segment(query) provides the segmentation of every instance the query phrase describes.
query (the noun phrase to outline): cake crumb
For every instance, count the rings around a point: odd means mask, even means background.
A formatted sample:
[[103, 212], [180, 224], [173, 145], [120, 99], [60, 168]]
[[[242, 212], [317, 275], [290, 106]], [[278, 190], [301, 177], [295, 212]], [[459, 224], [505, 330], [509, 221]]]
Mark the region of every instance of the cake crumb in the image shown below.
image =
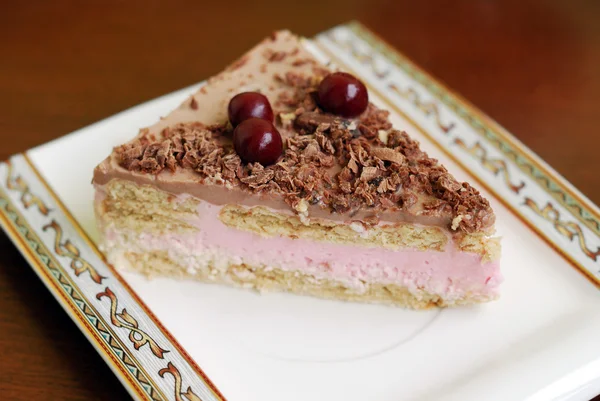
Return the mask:
[[350, 224], [350, 228], [356, 232], [360, 234], [364, 234], [366, 231], [366, 229], [363, 223], [359, 221], [352, 221]]
[[309, 205], [307, 201], [304, 199], [299, 199], [299, 201], [295, 203], [293, 207], [296, 211], [300, 220], [304, 225], [308, 225], [310, 224], [310, 220], [308, 217], [308, 209]]
[[308, 210], [308, 203], [306, 200], [302, 199], [300, 199], [294, 207], [295, 210], [299, 213], [306, 213]]
[[464, 216], [462, 215], [458, 215], [452, 220], [451, 229], [453, 230], [457, 230], [461, 221], [463, 220]]
[[293, 112], [289, 113], [280, 113], [279, 116], [282, 126], [286, 127], [290, 127], [295, 119], [296, 119], [296, 114]]
[[378, 136], [381, 142], [385, 144], [387, 143], [389, 134], [388, 131], [384, 130], [378, 130]]

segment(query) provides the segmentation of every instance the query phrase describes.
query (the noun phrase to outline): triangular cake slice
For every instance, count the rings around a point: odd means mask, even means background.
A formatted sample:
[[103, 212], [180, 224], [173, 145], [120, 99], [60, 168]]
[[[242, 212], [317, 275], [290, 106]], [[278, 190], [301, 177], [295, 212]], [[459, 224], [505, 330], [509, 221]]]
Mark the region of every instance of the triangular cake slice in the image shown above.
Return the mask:
[[[499, 269], [500, 241], [493, 237], [495, 216], [487, 200], [469, 184], [459, 182], [436, 160], [429, 157], [409, 135], [389, 123], [388, 112], [368, 103], [351, 105], [359, 114], [349, 117], [344, 107], [327, 98], [325, 83], [331, 72], [311, 55], [296, 36], [281, 30], [263, 41], [224, 71], [214, 77], [175, 110], [150, 127], [142, 129], [134, 139], [118, 148], [94, 170], [95, 208], [101, 239], [101, 248], [114, 266], [152, 276], [165, 276], [228, 284], [261, 291], [277, 290], [343, 300], [392, 304], [415, 308], [468, 304], [496, 299], [501, 278]], [[231, 98], [246, 91], [266, 97], [273, 113], [273, 123], [264, 106], [257, 114], [244, 115], [234, 128], [228, 114]], [[278, 131], [252, 143], [252, 130], [256, 126]]]

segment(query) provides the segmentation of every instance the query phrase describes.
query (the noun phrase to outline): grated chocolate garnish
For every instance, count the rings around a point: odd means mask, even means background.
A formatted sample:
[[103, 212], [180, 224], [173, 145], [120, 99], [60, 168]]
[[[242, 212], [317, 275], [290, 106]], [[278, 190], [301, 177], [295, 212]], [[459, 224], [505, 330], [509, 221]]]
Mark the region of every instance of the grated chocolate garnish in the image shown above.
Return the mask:
[[297, 209], [302, 202], [328, 209], [332, 213], [347, 213], [351, 215], [360, 210], [368, 209], [374, 211], [369, 224], [377, 224], [377, 214], [384, 211], [406, 211], [418, 215], [446, 217], [458, 232], [469, 233], [487, 229], [493, 225], [495, 217], [488, 201], [475, 189], [466, 182], [458, 182], [437, 160], [430, 157], [420, 149], [419, 143], [403, 131], [394, 130], [389, 120], [389, 113], [371, 104], [358, 119], [349, 120], [326, 113], [319, 108], [316, 99], [316, 87], [325, 74], [322, 67], [318, 74], [307, 76], [291, 73], [275, 77], [280, 84], [287, 86], [291, 90], [282, 92], [275, 105], [294, 111], [295, 118], [284, 138], [284, 153], [275, 165], [263, 166], [257, 163], [243, 163], [231, 145], [231, 127], [227, 125], [207, 126], [197, 123], [180, 124], [164, 129], [159, 138], [151, 139], [146, 131], [134, 142], [115, 149], [119, 164], [126, 169], [151, 174], [158, 174], [164, 170], [191, 169], [197, 173], [201, 182], [239, 187], [253, 193], [266, 193], [279, 194], [293, 208]]

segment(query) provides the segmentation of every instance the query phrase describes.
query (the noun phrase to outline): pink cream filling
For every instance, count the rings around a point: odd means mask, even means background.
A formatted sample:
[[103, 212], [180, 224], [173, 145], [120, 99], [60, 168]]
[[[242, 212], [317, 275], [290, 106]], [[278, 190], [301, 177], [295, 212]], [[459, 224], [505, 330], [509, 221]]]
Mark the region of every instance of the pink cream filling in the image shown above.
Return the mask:
[[[201, 231], [190, 234], [170, 234], [156, 235], [148, 233], [136, 234], [135, 246], [144, 250], [167, 250], [180, 263], [185, 262], [190, 272], [198, 268], [198, 256], [210, 258], [215, 265], [221, 262], [268, 266], [289, 271], [298, 271], [315, 277], [339, 281], [357, 291], [363, 290], [368, 283], [394, 284], [405, 287], [417, 295], [422, 290], [440, 295], [445, 300], [457, 299], [467, 295], [477, 298], [495, 298], [498, 294], [498, 287], [502, 280], [498, 261], [483, 263], [480, 255], [458, 251], [450, 241], [445, 252], [405, 249], [397, 250], [338, 244], [285, 237], [263, 237], [257, 234], [232, 228], [222, 223], [218, 218], [221, 207], [202, 201], [198, 209], [198, 217], [193, 223]], [[105, 238], [108, 247], [115, 243], [123, 232], [112, 227], [106, 227]], [[129, 238], [134, 233], [126, 233]]]

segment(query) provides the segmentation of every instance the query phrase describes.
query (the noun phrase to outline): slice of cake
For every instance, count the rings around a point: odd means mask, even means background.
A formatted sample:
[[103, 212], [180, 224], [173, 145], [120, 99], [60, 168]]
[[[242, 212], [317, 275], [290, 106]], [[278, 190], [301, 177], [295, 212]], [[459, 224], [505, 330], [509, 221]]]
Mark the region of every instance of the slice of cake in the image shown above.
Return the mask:
[[430, 158], [408, 134], [391, 126], [387, 112], [369, 103], [367, 90], [357, 78], [345, 73], [332, 73], [306, 50], [298, 38], [286, 31], [274, 33], [221, 73], [214, 77], [169, 115], [141, 132], [131, 141], [115, 149], [94, 171], [95, 209], [101, 238], [99, 242], [109, 261], [117, 267], [152, 276], [187, 278], [265, 290], [278, 290], [343, 300], [384, 303], [419, 308], [468, 304], [492, 300], [498, 297], [500, 244], [493, 236], [495, 216], [488, 202], [470, 184], [458, 182], [437, 160]]

